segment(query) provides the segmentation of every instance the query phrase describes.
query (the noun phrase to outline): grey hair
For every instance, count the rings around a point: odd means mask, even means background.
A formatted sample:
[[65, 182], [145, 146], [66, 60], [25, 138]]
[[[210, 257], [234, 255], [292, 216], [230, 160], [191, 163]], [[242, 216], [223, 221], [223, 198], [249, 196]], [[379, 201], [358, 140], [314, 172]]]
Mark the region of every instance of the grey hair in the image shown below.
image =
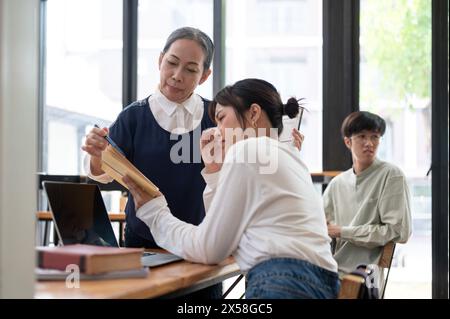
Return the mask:
[[190, 27], [182, 27], [172, 32], [167, 39], [166, 43], [163, 50], [163, 54], [167, 52], [175, 41], [181, 39], [185, 39], [192, 40], [198, 43], [205, 53], [205, 57], [203, 65], [204, 67], [204, 71], [206, 71], [210, 68], [214, 52], [214, 45], [212, 41], [209, 36], [202, 31], [198, 29]]

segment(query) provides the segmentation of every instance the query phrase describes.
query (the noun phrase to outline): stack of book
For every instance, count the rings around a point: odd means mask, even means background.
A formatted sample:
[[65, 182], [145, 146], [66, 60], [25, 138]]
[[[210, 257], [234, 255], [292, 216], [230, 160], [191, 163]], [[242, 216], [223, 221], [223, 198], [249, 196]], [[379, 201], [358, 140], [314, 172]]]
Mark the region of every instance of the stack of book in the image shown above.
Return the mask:
[[146, 277], [148, 273], [148, 269], [143, 267], [141, 263], [142, 249], [95, 246], [91, 245], [76, 244], [58, 247], [37, 247], [37, 256], [38, 260], [37, 264], [36, 275], [38, 280], [64, 280], [67, 276], [75, 271], [79, 273], [81, 280], [86, 279], [107, 279], [131, 277]]

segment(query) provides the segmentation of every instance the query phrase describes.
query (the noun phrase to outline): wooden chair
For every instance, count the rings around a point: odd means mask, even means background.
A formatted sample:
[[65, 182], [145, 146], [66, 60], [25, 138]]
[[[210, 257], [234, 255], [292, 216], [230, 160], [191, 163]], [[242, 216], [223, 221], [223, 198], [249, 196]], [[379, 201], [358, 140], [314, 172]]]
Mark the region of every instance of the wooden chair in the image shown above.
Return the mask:
[[[356, 299], [361, 298], [363, 292], [362, 288], [365, 283], [363, 278], [355, 275], [348, 274], [343, 277], [341, 281], [341, 287], [339, 292], [338, 299]], [[380, 287], [380, 299], [384, 298], [385, 289], [386, 287], [393, 258], [396, 244], [393, 242], [389, 242], [384, 246], [378, 263], [378, 267], [383, 269], [387, 269], [387, 274], [383, 281], [382, 287]]]
[[361, 298], [362, 292], [362, 288], [365, 283], [363, 278], [359, 276], [348, 274], [349, 275], [344, 275], [344, 276], [341, 281], [341, 285], [338, 297], [338, 299], [357, 299]]
[[381, 256], [378, 265], [381, 269], [387, 269], [386, 277], [384, 278], [383, 283], [381, 288], [380, 286], [380, 299], [384, 299], [384, 296], [386, 287], [388, 280], [390, 270], [394, 254], [396, 244], [393, 242], [388, 242], [383, 248]]

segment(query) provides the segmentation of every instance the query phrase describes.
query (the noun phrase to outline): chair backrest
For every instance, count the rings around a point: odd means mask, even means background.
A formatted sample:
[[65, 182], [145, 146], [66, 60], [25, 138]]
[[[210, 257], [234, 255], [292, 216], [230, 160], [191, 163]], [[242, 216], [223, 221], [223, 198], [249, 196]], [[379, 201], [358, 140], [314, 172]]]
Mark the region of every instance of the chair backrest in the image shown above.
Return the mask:
[[396, 244], [393, 242], [388, 242], [383, 248], [381, 256], [379, 261], [378, 266], [382, 268], [390, 268], [392, 262]]
[[[338, 299], [355, 299], [364, 298], [364, 290], [365, 280], [363, 277], [351, 274], [347, 274], [342, 278], [341, 282], [341, 286], [339, 294]], [[389, 274], [389, 272], [392, 262], [394, 254], [396, 244], [393, 242], [389, 242], [384, 246], [378, 263], [378, 267], [388, 270], [386, 277], [383, 281], [383, 286], [381, 287], [380, 294], [381, 298], [384, 298], [384, 294]]]
[[365, 283], [364, 278], [355, 275], [347, 274], [348, 275], [344, 275], [341, 281], [341, 285], [338, 297], [338, 299], [357, 299], [361, 298], [362, 292], [362, 288]]
[[380, 295], [382, 300], [384, 297], [385, 291], [389, 276], [390, 269], [392, 262], [395, 250], [396, 243], [392, 242], [388, 242], [383, 248], [382, 253], [379, 260], [378, 265], [381, 268], [387, 269], [387, 272], [385, 277], [380, 291], [381, 291]]

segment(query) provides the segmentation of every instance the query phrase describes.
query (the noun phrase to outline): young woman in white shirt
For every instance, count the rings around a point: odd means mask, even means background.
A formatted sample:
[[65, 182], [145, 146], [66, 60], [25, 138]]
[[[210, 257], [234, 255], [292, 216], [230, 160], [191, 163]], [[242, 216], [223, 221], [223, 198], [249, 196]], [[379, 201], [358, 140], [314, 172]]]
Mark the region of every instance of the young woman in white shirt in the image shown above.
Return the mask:
[[[265, 81], [257, 79], [245, 79], [225, 88], [218, 93], [209, 108], [210, 115], [217, 124], [217, 130], [203, 132], [201, 146], [205, 167], [202, 172], [207, 185], [204, 194], [206, 215], [202, 222], [197, 226], [182, 221], [172, 215], [164, 195], [152, 198], [128, 178], [124, 178], [134, 198], [137, 215], [149, 228], [159, 246], [189, 261], [210, 264], [219, 263], [232, 254], [243, 272], [247, 272], [247, 298], [336, 298], [339, 287], [336, 262], [332, 258], [325, 217], [320, 196], [314, 188], [307, 168], [299, 157], [298, 148], [278, 142], [278, 136], [283, 129], [282, 116], [286, 113], [291, 119], [299, 113], [299, 104], [293, 97], [284, 105], [274, 86]], [[236, 134], [243, 130], [246, 134]]]

